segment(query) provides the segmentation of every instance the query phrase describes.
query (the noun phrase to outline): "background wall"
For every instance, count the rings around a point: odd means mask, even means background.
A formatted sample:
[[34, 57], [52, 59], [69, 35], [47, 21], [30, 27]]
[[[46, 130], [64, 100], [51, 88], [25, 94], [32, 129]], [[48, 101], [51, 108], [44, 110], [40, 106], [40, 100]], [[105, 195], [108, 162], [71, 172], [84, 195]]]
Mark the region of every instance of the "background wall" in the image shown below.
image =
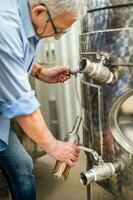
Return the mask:
[[[35, 80], [31, 80], [33, 86], [35, 87], [37, 96], [42, 105], [42, 111], [44, 115], [46, 121], [49, 127], [58, 139], [59, 138], [63, 138], [66, 133], [71, 130], [74, 122], [75, 118], [79, 112], [79, 108], [75, 94], [74, 78], [73, 76], [70, 80], [63, 84], [56, 84], [52, 85], [44, 83], [39, 82], [41, 81]], [[37, 58], [37, 61], [47, 67], [55, 66], [57, 65], [70, 66], [73, 68], [78, 68], [79, 58], [79, 41], [80, 27], [80, 23], [76, 23], [71, 29], [71, 31], [65, 34], [60, 40], [56, 41], [53, 38], [49, 39], [45, 39], [42, 41], [42, 45], [39, 54]]]

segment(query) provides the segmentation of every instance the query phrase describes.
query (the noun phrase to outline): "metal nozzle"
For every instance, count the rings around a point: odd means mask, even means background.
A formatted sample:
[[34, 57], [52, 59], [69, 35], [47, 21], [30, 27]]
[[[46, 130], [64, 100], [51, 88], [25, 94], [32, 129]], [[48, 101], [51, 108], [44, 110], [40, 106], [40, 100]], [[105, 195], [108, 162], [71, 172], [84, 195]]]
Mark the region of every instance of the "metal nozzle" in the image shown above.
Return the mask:
[[88, 59], [86, 58], [84, 58], [80, 61], [79, 70], [76, 69], [72, 70], [71, 68], [68, 75], [75, 75], [75, 76], [79, 73], [83, 73], [88, 75], [91, 78], [102, 83], [113, 83], [114, 81], [114, 76], [112, 72], [105, 66], [104, 65], [103, 63], [104, 59], [101, 60], [101, 62], [97, 63], [92, 62]]
[[69, 74], [72, 75], [77, 75], [79, 72], [80, 74], [79, 70], [75, 69], [74, 70], [70, 69]]

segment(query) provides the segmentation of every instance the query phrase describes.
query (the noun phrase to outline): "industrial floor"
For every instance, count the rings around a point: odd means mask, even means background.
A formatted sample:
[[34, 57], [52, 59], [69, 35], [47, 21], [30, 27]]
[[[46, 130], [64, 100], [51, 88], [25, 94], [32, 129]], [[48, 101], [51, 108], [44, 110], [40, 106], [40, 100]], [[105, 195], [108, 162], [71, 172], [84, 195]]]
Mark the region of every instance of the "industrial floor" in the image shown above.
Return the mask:
[[36, 175], [37, 181], [37, 187], [36, 185], [37, 191], [37, 200], [87, 200], [86, 189], [80, 182], [80, 172], [82, 172], [85, 170], [86, 166], [86, 158], [84, 153], [82, 152], [81, 151], [79, 161], [77, 162], [75, 167], [71, 169], [71, 171], [68, 180], [64, 182], [57, 180], [51, 176], [52, 172], [55, 162], [52, 158], [47, 155], [44, 156], [36, 160], [34, 164], [34, 174]]
[[[46, 155], [38, 159], [34, 162], [34, 173], [36, 177], [37, 200], [87, 200], [87, 198], [86, 187], [81, 184], [79, 180], [80, 180], [80, 173], [86, 170], [86, 158], [85, 154], [81, 151], [79, 161], [77, 162], [75, 167], [71, 169], [71, 171], [68, 180], [64, 182], [58, 180], [52, 177], [52, 172], [55, 162], [50, 156]], [[94, 200], [119, 200], [116, 197], [99, 187], [98, 185], [94, 184], [93, 187], [93, 192], [91, 195], [91, 199]], [[10, 200], [12, 199], [6, 198], [2, 199], [3, 200]]]

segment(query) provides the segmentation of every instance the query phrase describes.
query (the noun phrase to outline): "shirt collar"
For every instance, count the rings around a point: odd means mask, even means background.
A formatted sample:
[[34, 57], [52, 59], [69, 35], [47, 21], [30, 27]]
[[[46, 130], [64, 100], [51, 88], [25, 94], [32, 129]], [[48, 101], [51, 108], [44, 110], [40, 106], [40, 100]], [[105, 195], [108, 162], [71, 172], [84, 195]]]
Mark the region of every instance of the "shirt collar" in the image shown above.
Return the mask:
[[24, 27], [25, 33], [26, 31], [27, 38], [35, 37], [38, 41], [38, 38], [35, 32], [31, 19], [29, 9], [29, 4], [28, 0], [19, 0], [19, 9], [20, 15], [22, 22], [22, 23]]

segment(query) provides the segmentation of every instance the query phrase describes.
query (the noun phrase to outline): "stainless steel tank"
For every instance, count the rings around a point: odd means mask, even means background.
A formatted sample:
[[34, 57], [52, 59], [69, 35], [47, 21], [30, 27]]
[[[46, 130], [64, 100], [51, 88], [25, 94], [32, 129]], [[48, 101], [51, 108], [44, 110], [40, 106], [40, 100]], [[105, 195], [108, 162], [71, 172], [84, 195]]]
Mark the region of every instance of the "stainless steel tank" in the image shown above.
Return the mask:
[[[84, 66], [84, 61], [86, 58], [92, 71], [84, 70], [84, 75], [81, 81], [82, 93], [82, 102], [84, 109], [83, 139], [85, 146], [96, 151], [102, 159], [103, 163], [96, 163], [94, 157], [87, 152], [87, 171], [81, 174], [81, 181], [86, 185], [88, 185], [88, 200], [92, 200], [93, 186], [94, 182], [96, 182], [103, 188], [114, 195], [112, 199], [133, 200], [133, 0], [88, 0], [87, 2], [88, 12], [82, 23], [82, 33], [80, 37], [80, 50], [81, 62]], [[104, 81], [97, 76], [104, 77], [105, 72], [104, 68], [114, 76], [111, 82]], [[102, 200], [110, 199], [106, 195]], [[94, 200], [101, 199], [97, 197], [98, 198]]]

